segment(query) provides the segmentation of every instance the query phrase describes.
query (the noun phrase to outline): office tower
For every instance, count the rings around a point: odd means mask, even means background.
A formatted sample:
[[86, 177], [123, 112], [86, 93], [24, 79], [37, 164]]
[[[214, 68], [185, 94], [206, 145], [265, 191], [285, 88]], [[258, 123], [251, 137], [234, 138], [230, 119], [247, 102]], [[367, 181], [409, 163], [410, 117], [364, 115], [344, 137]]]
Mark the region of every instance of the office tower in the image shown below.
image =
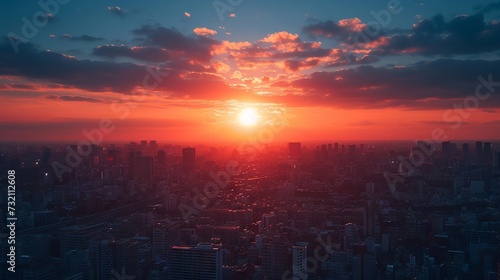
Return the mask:
[[138, 250], [139, 242], [128, 239], [121, 239], [116, 241], [115, 248], [116, 253], [115, 264], [116, 271], [122, 273], [123, 271], [127, 275], [136, 275], [137, 271], [138, 255]]
[[299, 242], [298, 244], [292, 247], [292, 275], [293, 279], [300, 280], [306, 280], [307, 278], [307, 247], [308, 243], [306, 242]]
[[481, 142], [476, 142], [476, 162], [478, 163], [482, 163], [483, 161], [483, 153], [484, 155], [483, 148], [483, 143]]
[[341, 154], [345, 154], [345, 145], [341, 145]]
[[103, 280], [110, 280], [113, 266], [112, 242], [111, 240], [103, 239], [97, 239], [89, 241], [89, 259], [91, 264], [93, 268], [96, 279]]
[[157, 141], [155, 140], [150, 140], [149, 146], [152, 153], [155, 153], [158, 147]]
[[141, 144], [140, 145], [141, 149], [143, 152], [146, 151], [147, 147], [147, 140], [141, 140]]
[[363, 156], [364, 153], [364, 144], [360, 144], [360, 151]]
[[490, 142], [484, 142], [483, 149], [483, 158], [484, 160], [488, 165], [491, 164], [492, 153], [491, 144]]
[[287, 242], [285, 238], [280, 236], [274, 236], [271, 244], [270, 257], [270, 279], [275, 280], [282, 279], [283, 274], [285, 273], [288, 267], [287, 263], [288, 255], [287, 256], [288, 250], [288, 246]]
[[120, 164], [121, 162], [121, 150], [117, 148], [113, 147], [110, 147], [107, 152], [107, 154], [106, 158], [107, 162], [111, 164], [112, 165]]
[[161, 166], [164, 166], [166, 163], [166, 152], [162, 150], [159, 150], [157, 153], [156, 160], [157, 164]]
[[451, 158], [452, 150], [452, 146], [450, 141], [445, 141], [443, 142], [442, 143], [442, 158], [446, 159], [450, 159]]
[[465, 143], [464, 142], [462, 151], [463, 155], [463, 160], [467, 163], [469, 163], [471, 160], [471, 156], [470, 147], [469, 143]]
[[181, 280], [185, 279], [202, 280], [206, 279], [221, 280], [222, 278], [222, 273], [223, 259], [222, 248], [218, 245], [207, 243], [199, 243], [196, 247], [178, 246], [173, 246], [171, 249], [170, 268], [170, 280]]
[[183, 171], [186, 173], [190, 173], [194, 171], [196, 167], [196, 152], [195, 148], [186, 147], [188, 148], [182, 148], [182, 161]]
[[293, 159], [297, 159], [301, 157], [301, 143], [299, 142], [292, 142], [288, 143], [288, 156]]
[[153, 158], [150, 156], [140, 156], [137, 161], [135, 180], [137, 183], [151, 185], [153, 181]]
[[336, 143], [334, 145], [334, 150], [335, 154], [338, 154], [339, 152], [339, 145], [340, 144]]
[[349, 145], [348, 150], [349, 148], [349, 152], [348, 157], [350, 161], [355, 161], [355, 154], [356, 146], [354, 145]]
[[180, 239], [180, 230], [179, 223], [175, 222], [162, 222], [154, 225], [152, 231], [152, 249], [153, 257], [157, 257], [161, 259], [166, 260], [168, 256], [169, 250], [172, 246], [179, 245]]
[[328, 152], [327, 145], [323, 144], [322, 146], [321, 144], [320, 159], [320, 160], [325, 161], [329, 160], [328, 159]]
[[128, 175], [128, 179], [130, 180], [134, 180], [135, 179], [138, 163], [138, 159], [141, 155], [141, 151], [130, 151], [127, 158]]
[[493, 156], [493, 161], [492, 163], [494, 173], [496, 171], [497, 173], [500, 172], [500, 152], [495, 152]]
[[366, 244], [362, 243], [360, 244], [356, 243], [352, 245], [353, 250], [352, 263], [352, 279], [355, 280], [359, 280], [372, 279], [373, 275], [369, 275], [372, 277], [368, 277], [365, 273], [366, 260], [365, 260], [367, 248]]

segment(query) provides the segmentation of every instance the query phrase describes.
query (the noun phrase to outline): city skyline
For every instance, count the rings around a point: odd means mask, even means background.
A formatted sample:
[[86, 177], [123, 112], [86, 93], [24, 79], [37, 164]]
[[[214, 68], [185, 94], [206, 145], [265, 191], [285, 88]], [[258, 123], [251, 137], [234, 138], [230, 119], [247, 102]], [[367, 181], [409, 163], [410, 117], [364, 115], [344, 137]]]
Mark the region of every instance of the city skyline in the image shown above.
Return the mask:
[[312, 4], [278, 1], [219, 1], [195, 3], [185, 2], [175, 3], [156, 1], [146, 5], [127, 0], [114, 3], [55, 1], [22, 5], [10, 1], [1, 12], [6, 24], [1, 27], [4, 38], [0, 47], [0, 102], [6, 105], [0, 114], [0, 141], [76, 141], [85, 139], [81, 131], [98, 129], [103, 119], [114, 129], [103, 138], [105, 142], [132, 141], [138, 133], [144, 138], [197, 144], [196, 138], [208, 142], [240, 142], [269, 126], [280, 124], [284, 117], [288, 120], [286, 128], [275, 135], [274, 141], [363, 140], [405, 140], [428, 139], [436, 128], [443, 129], [449, 139], [482, 140], [498, 140], [499, 77], [500, 25], [498, 21], [498, 2], [482, 1], [472, 3], [413, 1], [338, 3], [319, 1]]

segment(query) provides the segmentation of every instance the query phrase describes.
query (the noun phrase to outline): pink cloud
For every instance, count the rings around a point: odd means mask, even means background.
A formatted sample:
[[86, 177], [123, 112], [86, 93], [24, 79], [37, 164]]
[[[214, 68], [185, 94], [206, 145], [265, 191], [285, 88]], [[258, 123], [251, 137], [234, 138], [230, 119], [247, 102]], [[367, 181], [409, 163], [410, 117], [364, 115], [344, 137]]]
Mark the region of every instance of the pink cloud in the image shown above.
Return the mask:
[[205, 36], [209, 35], [213, 36], [213, 35], [217, 34], [217, 31], [204, 27], [200, 27], [202, 28], [195, 28], [193, 31], [195, 34]]

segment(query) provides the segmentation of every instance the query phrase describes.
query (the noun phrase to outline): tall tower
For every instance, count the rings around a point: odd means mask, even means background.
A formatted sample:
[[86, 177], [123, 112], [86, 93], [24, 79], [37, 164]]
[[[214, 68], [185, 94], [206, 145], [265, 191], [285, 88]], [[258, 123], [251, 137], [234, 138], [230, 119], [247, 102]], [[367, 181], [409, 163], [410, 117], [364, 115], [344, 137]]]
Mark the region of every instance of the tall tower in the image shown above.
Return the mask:
[[170, 269], [170, 280], [195, 279], [206, 279], [221, 280], [222, 276], [223, 256], [221, 247], [217, 245], [209, 243], [201, 243], [194, 247], [180, 246], [174, 246], [171, 248]]
[[306, 242], [299, 242], [298, 244], [292, 247], [292, 253], [293, 257], [292, 270], [293, 279], [302, 280], [306, 280], [307, 278], [307, 247], [308, 243]]
[[288, 156], [293, 159], [296, 159], [300, 157], [301, 155], [301, 143], [299, 142], [291, 142], [289, 143], [288, 144]]
[[136, 174], [135, 179], [137, 183], [151, 185], [153, 181], [153, 158], [150, 156], [140, 156], [137, 161], [136, 172]]
[[182, 153], [182, 161], [183, 171], [186, 173], [190, 173], [194, 171], [196, 167], [196, 152], [195, 148], [187, 147], [188, 148], [183, 148]]

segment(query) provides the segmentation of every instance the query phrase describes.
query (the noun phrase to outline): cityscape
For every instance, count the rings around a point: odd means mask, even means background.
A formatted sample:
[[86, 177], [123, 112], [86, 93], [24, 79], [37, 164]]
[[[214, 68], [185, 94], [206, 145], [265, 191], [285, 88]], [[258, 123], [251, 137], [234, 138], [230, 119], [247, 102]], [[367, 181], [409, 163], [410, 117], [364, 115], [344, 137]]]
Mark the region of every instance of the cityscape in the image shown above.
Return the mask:
[[[282, 145], [267, 145], [254, 154], [239, 152], [237, 147], [186, 147], [143, 140], [120, 145], [90, 146], [86, 157], [68, 170], [53, 168], [83, 150], [76, 145], [37, 146], [28, 144], [4, 146], [0, 152], [0, 171], [16, 170], [18, 188], [16, 192], [16, 261], [19, 267], [17, 273], [31, 276], [21, 279], [496, 279], [500, 266], [498, 233], [500, 224], [500, 142], [443, 142], [439, 144], [422, 142], [327, 143], [315, 146], [292, 142]], [[2, 279], [9, 279], [7, 255], [2, 254]], [[418, 158], [426, 150], [432, 151], [430, 155]], [[1, 203], [7, 205], [6, 196]]]
[[154, 0], [148, 1], [119, 0], [99, 1], [42, 0], [36, 1], [6, 1], [0, 10], [0, 222], [0, 280], [500, 280], [500, 2], [493, 0], [460, 1], [398, 0], [372, 1], [227, 0], [193, 1]]

